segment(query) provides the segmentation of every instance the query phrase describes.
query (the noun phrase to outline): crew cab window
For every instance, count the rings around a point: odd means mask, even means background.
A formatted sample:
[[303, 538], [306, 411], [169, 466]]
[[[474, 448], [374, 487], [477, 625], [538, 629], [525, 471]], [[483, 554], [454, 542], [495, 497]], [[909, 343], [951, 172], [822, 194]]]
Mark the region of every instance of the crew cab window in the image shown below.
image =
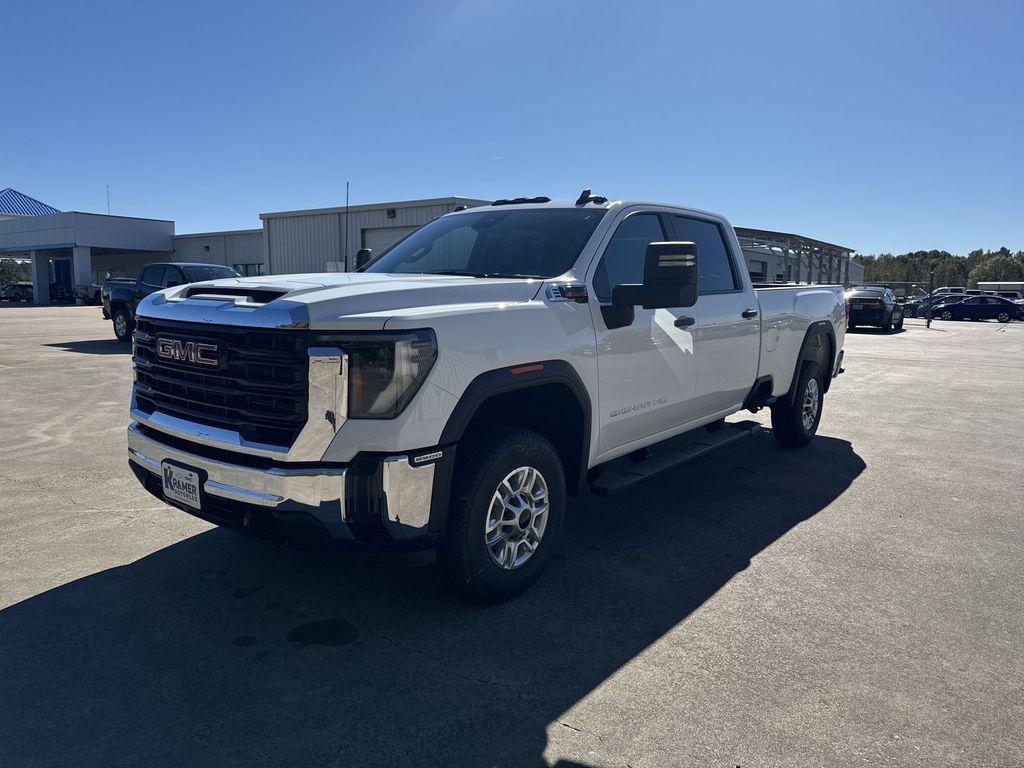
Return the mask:
[[672, 218], [676, 240], [694, 242], [698, 248], [699, 280], [699, 294], [728, 292], [740, 287], [733, 260], [730, 256], [720, 228], [716, 223], [700, 220], [674, 214]]
[[152, 286], [162, 286], [163, 275], [165, 268], [163, 265], [151, 265], [145, 267], [140, 275], [140, 282]]
[[594, 288], [597, 298], [601, 301], [607, 302], [611, 300], [612, 287], [621, 284], [638, 284], [643, 282], [645, 258], [647, 246], [652, 242], [661, 242], [667, 240], [658, 214], [652, 213], [638, 213], [628, 217], [619, 225], [607, 246], [594, 276]]

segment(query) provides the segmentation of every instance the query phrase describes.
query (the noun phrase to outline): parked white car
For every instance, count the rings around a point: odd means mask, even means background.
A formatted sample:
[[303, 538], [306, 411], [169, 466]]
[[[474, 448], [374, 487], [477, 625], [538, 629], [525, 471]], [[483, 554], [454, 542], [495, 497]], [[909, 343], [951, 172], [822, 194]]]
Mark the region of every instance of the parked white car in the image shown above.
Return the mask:
[[[771, 407], [773, 434], [786, 446], [803, 446], [814, 437], [831, 380], [842, 370], [845, 310], [841, 287], [810, 285], [753, 289], [733, 227], [720, 215], [669, 205], [604, 200], [586, 193], [577, 201], [514, 200], [448, 214], [420, 228], [371, 262], [362, 272], [216, 280], [159, 291], [139, 303], [134, 344], [135, 375], [128, 440], [130, 465], [150, 492], [192, 514], [281, 542], [328, 549], [436, 548], [442, 573], [459, 589], [478, 598], [501, 599], [524, 590], [541, 574], [562, 527], [568, 494], [612, 494], [757, 430], [757, 423], [721, 424], [730, 413]], [[683, 433], [700, 436], [666, 452], [644, 450]]]

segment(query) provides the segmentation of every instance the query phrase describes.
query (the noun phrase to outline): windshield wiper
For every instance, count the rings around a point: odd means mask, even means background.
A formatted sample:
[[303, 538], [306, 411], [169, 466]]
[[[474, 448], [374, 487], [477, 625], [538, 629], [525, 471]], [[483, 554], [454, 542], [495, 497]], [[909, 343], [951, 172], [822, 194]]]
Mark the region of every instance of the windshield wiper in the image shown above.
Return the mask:
[[437, 270], [439, 271], [421, 273], [427, 275], [440, 275], [465, 276], [479, 278], [518, 279], [544, 279], [542, 276], [526, 274], [498, 273], [489, 273], [475, 272], [464, 270]]

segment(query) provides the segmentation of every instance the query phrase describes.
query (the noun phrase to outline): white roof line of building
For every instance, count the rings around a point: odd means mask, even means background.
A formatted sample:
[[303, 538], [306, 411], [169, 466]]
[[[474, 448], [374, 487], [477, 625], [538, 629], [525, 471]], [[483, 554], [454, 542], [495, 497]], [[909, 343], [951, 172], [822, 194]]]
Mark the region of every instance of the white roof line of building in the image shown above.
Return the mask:
[[227, 230], [219, 231], [215, 231], [192, 233], [179, 233], [174, 235], [175, 238], [188, 238], [211, 237], [240, 234], [258, 234], [263, 232], [263, 228], [256, 228], [252, 229]]
[[[432, 205], [488, 204], [492, 201], [458, 196], [447, 196], [449, 197], [408, 200], [355, 205], [348, 206], [349, 212], [355, 212], [380, 209], [418, 207]], [[259, 213], [260, 220], [271, 218], [290, 216], [315, 215], [346, 212], [346, 205], [330, 207]]]

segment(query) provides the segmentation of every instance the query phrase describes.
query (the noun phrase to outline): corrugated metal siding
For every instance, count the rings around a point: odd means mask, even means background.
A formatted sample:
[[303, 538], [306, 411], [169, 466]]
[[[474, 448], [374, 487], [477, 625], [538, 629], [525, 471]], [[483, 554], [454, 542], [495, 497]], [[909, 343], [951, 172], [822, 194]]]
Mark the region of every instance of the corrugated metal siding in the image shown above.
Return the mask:
[[342, 260], [341, 237], [339, 229], [339, 218], [335, 213], [271, 218], [264, 221], [268, 250], [268, 274], [288, 274], [326, 271], [326, 262]]
[[242, 232], [210, 233], [199, 235], [178, 236], [174, 237], [174, 261], [185, 262], [189, 261], [228, 265], [265, 263], [264, 235], [262, 230]]
[[[346, 224], [344, 211], [321, 214], [302, 214], [265, 218], [264, 225], [268, 244], [267, 271], [271, 274], [283, 274], [327, 271], [329, 262], [345, 261]], [[350, 212], [347, 224], [347, 269], [353, 269], [356, 252], [363, 246], [363, 230], [404, 227], [417, 227], [455, 209], [450, 203], [394, 208], [395, 218], [387, 218], [387, 207]]]
[[371, 249], [374, 256], [378, 255], [385, 249], [416, 229], [416, 227], [389, 227], [387, 228], [363, 228], [362, 233], [362, 242], [361, 247]]

